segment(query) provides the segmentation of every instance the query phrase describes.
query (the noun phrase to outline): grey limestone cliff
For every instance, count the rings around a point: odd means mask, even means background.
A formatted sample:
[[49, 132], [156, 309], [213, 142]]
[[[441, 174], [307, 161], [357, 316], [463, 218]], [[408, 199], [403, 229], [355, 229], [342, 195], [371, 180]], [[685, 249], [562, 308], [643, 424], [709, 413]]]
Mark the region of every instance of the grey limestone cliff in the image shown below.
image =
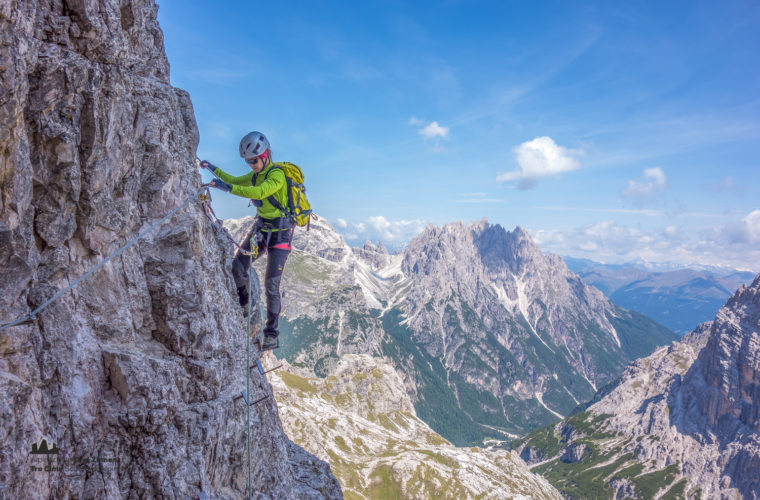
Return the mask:
[[[542, 463], [534, 467], [534, 471], [542, 473], [569, 497], [582, 498], [583, 491], [607, 491], [609, 497], [621, 496], [627, 491], [640, 498], [660, 497], [713, 499], [718, 498], [760, 498], [760, 343], [760, 274], [749, 287], [742, 286], [718, 313], [713, 321], [701, 325], [681, 341], [632, 363], [609, 393], [582, 413], [530, 435], [522, 446], [523, 457]], [[561, 464], [558, 457], [577, 444], [585, 444], [592, 452], [588, 458], [573, 464]], [[593, 474], [594, 468], [605, 473]]]
[[[245, 387], [246, 332], [228, 270], [233, 248], [204, 215], [198, 202], [192, 202], [168, 221], [41, 312], [35, 322], [0, 330], [0, 498], [241, 498], [245, 493], [247, 472], [245, 407], [234, 397]], [[188, 93], [172, 87], [153, 0], [55, 1], [0, 2], [0, 320], [4, 324], [30, 312], [198, 191], [201, 182], [193, 163], [199, 137]], [[253, 489], [260, 498], [340, 498], [340, 490], [327, 465], [293, 444], [283, 433], [269, 383], [256, 374], [252, 394], [270, 398], [252, 409]], [[58, 454], [31, 454], [32, 445], [44, 440], [55, 445]]]

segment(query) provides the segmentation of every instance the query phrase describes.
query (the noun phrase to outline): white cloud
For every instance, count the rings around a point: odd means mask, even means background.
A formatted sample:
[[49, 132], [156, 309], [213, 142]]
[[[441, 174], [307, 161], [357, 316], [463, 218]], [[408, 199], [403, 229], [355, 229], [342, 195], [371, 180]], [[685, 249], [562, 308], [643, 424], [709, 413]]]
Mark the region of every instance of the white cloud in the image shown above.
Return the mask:
[[575, 228], [537, 231], [534, 235], [534, 239], [544, 251], [610, 263], [624, 263], [642, 259], [654, 263], [677, 263], [683, 265], [726, 266], [756, 272], [760, 271], [760, 210], [754, 210], [742, 218], [726, 225], [692, 230], [672, 225], [647, 230], [621, 225], [611, 221], [603, 221]]
[[367, 240], [375, 242], [381, 241], [389, 250], [400, 250], [415, 236], [425, 228], [428, 222], [421, 220], [403, 220], [391, 221], [383, 216], [372, 216], [364, 221], [356, 223], [347, 223], [344, 228], [337, 225], [336, 229], [343, 235], [349, 245], [355, 246], [361, 245]]
[[344, 219], [340, 218], [337, 218], [335, 221], [334, 226], [338, 228], [345, 228], [347, 227], [347, 223]]
[[656, 193], [664, 190], [666, 183], [666, 176], [662, 168], [658, 167], [644, 169], [641, 180], [629, 180], [627, 188], [621, 192], [622, 196], [633, 198], [639, 201], [643, 201]]
[[441, 126], [435, 121], [429, 124], [420, 130], [419, 129], [419, 133], [428, 139], [433, 139], [437, 137], [443, 138], [447, 138], [449, 134], [449, 127]]
[[409, 124], [419, 127], [417, 132], [426, 139], [446, 139], [449, 137], [450, 129], [449, 127], [440, 125], [437, 121], [427, 122], [413, 116], [409, 119]]
[[722, 232], [728, 238], [730, 242], [734, 243], [754, 245], [760, 245], [760, 210], [754, 210], [739, 221], [725, 227]]
[[576, 157], [582, 154], [582, 151], [573, 150], [557, 145], [551, 137], [543, 136], [523, 143], [513, 149], [519, 168], [510, 172], [497, 174], [496, 182], [506, 182], [519, 181], [518, 188], [523, 189], [528, 189], [533, 187], [539, 179], [578, 169], [581, 165]]
[[751, 243], [760, 242], [760, 210], [753, 210], [749, 215], [742, 219], [742, 221], [747, 229], [750, 238], [749, 239]]

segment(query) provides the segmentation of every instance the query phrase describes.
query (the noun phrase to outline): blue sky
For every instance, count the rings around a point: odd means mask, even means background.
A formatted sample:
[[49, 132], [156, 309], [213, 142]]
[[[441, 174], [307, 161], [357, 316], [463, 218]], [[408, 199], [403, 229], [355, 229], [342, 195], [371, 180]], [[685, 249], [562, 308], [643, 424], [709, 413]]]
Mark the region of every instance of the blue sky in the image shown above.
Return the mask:
[[[518, 224], [528, 230], [545, 251], [608, 262], [646, 261], [722, 265], [760, 271], [760, 70], [760, 5], [753, 1], [707, 2], [371, 2], [208, 2], [159, 0], [159, 12], [173, 84], [190, 92], [201, 136], [198, 154], [234, 174], [248, 171], [236, 151], [241, 136], [254, 129], [269, 136], [275, 160], [293, 161], [305, 168], [309, 196], [316, 210], [355, 244], [380, 239], [393, 248], [402, 245], [428, 224], [487, 219], [511, 229]], [[214, 198], [215, 210], [223, 218], [251, 214], [246, 201], [219, 192]]]

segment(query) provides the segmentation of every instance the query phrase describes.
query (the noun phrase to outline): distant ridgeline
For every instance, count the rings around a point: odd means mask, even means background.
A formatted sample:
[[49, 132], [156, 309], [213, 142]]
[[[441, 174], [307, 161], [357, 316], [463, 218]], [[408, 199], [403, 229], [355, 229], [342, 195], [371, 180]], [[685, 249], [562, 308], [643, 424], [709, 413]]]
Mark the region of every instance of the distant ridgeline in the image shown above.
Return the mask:
[[688, 269], [682, 269], [660, 272], [656, 272], [634, 265], [606, 265], [588, 260], [565, 257], [565, 261], [568, 267], [579, 275], [586, 283], [599, 289], [613, 301], [626, 308], [640, 312], [682, 335], [692, 330], [700, 323], [711, 320], [720, 308], [739, 286], [751, 283], [754, 277], [754, 273], [739, 271], [728, 271], [721, 273]]
[[[640, 314], [619, 307], [567, 269], [561, 257], [542, 254], [521, 227], [511, 232], [485, 221], [428, 228], [397, 255], [391, 255], [382, 247], [368, 243], [362, 248], [351, 249], [326, 221], [320, 221], [307, 232], [297, 232], [281, 288], [286, 291], [281, 354], [294, 365], [310, 369], [320, 376], [331, 374], [343, 353], [365, 353], [384, 358], [399, 372], [421, 420], [456, 445], [480, 445], [486, 440], [507, 441], [559, 419], [593, 397], [597, 389], [619, 377], [628, 362], [678, 338], [671, 331]], [[229, 228], [241, 231], [239, 222], [229, 221]]]

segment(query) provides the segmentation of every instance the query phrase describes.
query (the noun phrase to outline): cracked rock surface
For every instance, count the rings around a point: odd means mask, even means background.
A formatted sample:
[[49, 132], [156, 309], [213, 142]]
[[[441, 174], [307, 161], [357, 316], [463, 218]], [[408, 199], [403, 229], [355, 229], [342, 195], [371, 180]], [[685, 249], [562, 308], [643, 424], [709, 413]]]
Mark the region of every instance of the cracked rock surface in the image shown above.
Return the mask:
[[[681, 340], [629, 365], [617, 385], [584, 413], [579, 414], [539, 433], [545, 443], [554, 441], [554, 454], [569, 463], [576, 448], [584, 445], [597, 451], [597, 459], [611, 468], [598, 479], [600, 491], [614, 492], [616, 498], [642, 495], [648, 489], [652, 498], [673, 497], [695, 499], [760, 499], [760, 303], [760, 274], [751, 285], [739, 288], [711, 322], [704, 323]], [[574, 469], [557, 467], [549, 454], [528, 453], [531, 446], [540, 447], [540, 440], [529, 436], [522, 455], [534, 463], [533, 470], [546, 474], [561, 491], [572, 489], [594, 467], [603, 467], [598, 463], [584, 459]], [[568, 427], [576, 427], [572, 433], [562, 432]]]
[[[245, 387], [246, 328], [229, 271], [233, 248], [194, 201], [40, 313], [36, 322], [0, 330], [0, 498], [239, 498], [245, 495], [247, 466], [245, 405], [234, 397]], [[198, 191], [201, 183], [193, 161], [199, 138], [189, 94], [172, 86], [153, 0], [33, 1], [0, 3], [0, 323], [7, 323], [32, 311]], [[252, 397], [270, 396], [251, 410], [254, 490], [259, 498], [341, 498], [340, 488], [326, 464], [295, 445], [284, 435], [269, 383], [254, 370]], [[44, 440], [59, 451], [54, 455], [30, 455], [31, 446]]]

